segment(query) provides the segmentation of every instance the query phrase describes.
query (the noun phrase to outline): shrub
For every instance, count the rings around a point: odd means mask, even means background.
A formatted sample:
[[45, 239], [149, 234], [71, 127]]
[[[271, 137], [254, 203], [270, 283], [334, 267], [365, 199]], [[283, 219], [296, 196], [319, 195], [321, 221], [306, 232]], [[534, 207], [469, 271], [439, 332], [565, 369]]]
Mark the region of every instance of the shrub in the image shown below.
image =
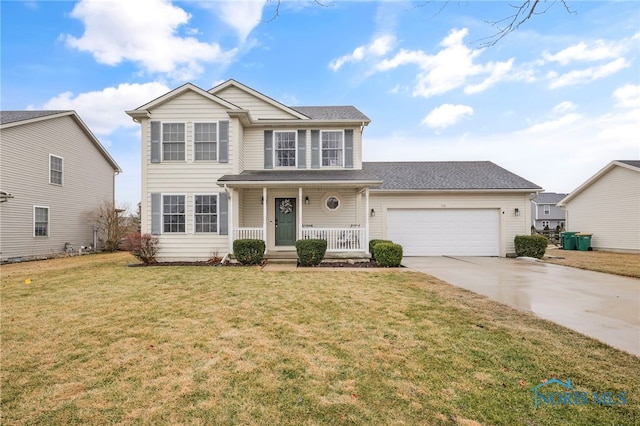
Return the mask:
[[521, 257], [532, 257], [540, 259], [543, 258], [548, 242], [547, 238], [541, 235], [517, 235], [514, 240], [515, 246], [516, 256]]
[[127, 234], [125, 238], [125, 250], [129, 251], [139, 260], [146, 264], [155, 263], [158, 250], [158, 238], [150, 234], [142, 234], [138, 232]]
[[258, 265], [262, 264], [264, 258], [264, 254], [266, 246], [264, 240], [252, 239], [241, 239], [233, 241], [233, 251], [236, 258], [242, 265]]
[[300, 265], [305, 266], [316, 266], [322, 261], [326, 253], [327, 245], [327, 241], [323, 239], [309, 239], [305, 240], [297, 240], [295, 244], [296, 249]]
[[376, 260], [375, 259], [374, 247], [379, 243], [391, 243], [393, 242], [389, 240], [375, 239], [374, 239], [369, 241], [369, 253], [371, 254], [372, 258], [372, 260]]
[[390, 242], [381, 242], [374, 245], [375, 259], [378, 265], [384, 267], [399, 267], [401, 263], [403, 255], [403, 249], [401, 245]]

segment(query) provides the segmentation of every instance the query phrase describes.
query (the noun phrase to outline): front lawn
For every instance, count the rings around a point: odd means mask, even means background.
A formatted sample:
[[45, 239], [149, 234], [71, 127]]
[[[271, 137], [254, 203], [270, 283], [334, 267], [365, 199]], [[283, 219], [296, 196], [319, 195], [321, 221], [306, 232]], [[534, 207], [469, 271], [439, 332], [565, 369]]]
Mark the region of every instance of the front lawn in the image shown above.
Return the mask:
[[[119, 253], [1, 266], [1, 407], [3, 424], [127, 424], [386, 425], [473, 425], [634, 424], [640, 416], [640, 359], [568, 330], [419, 273], [338, 271], [265, 272], [256, 267], [126, 267], [135, 260], [126, 253]], [[590, 398], [587, 404], [544, 404], [535, 409], [533, 387], [552, 377], [567, 381]], [[613, 392], [605, 407], [592, 402], [592, 393]], [[558, 400], [565, 389], [554, 384], [545, 389]], [[620, 392], [627, 398], [621, 405]]]
[[553, 249], [546, 252], [545, 261], [556, 264], [618, 275], [640, 278], [640, 254], [634, 253], [620, 253], [601, 251], [585, 251], [571, 250]]

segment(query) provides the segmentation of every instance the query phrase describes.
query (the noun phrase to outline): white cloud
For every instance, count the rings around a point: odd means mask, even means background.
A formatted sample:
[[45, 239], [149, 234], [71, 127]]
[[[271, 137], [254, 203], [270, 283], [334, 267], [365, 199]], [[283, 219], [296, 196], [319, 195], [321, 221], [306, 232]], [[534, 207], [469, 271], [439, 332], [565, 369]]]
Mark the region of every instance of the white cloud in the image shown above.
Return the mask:
[[[226, 62], [233, 56], [234, 51], [224, 53], [217, 43], [204, 43], [193, 37], [183, 37], [178, 34], [180, 28], [185, 26], [190, 20], [190, 15], [182, 9], [165, 0], [109, 0], [82, 0], [77, 3], [72, 11], [71, 16], [82, 21], [85, 27], [82, 36], [78, 38], [68, 34], [63, 36], [68, 46], [91, 53], [97, 62], [113, 66], [127, 60], [137, 64], [149, 73], [164, 73], [174, 78], [183, 79], [191, 79], [203, 72], [202, 63], [213, 62]], [[192, 34], [198, 31], [192, 28], [185, 28], [185, 32]]]
[[576, 109], [576, 105], [573, 103], [569, 101], [564, 101], [557, 105], [553, 108], [553, 112], [558, 114], [565, 113], [570, 111], [574, 111]]
[[603, 78], [616, 73], [621, 70], [630, 66], [630, 64], [625, 58], [620, 58], [603, 65], [580, 70], [575, 70], [559, 75], [554, 72], [547, 75], [552, 80], [549, 86], [552, 89], [567, 86], [587, 83], [599, 79]]
[[616, 101], [616, 106], [627, 108], [640, 108], [640, 85], [628, 84], [615, 90], [613, 96]]
[[96, 135], [107, 135], [120, 128], [131, 128], [139, 126], [123, 111], [134, 109], [155, 98], [169, 91], [168, 87], [161, 83], [152, 82], [143, 84], [121, 84], [116, 87], [110, 87], [97, 91], [82, 93], [75, 96], [70, 92], [64, 92], [53, 98], [40, 107], [29, 106], [28, 109], [75, 110], [81, 118]]
[[575, 113], [570, 113], [555, 119], [553, 119], [540, 123], [534, 125], [522, 131], [524, 133], [542, 133], [554, 131], [561, 130], [572, 124], [577, 122], [583, 117], [579, 114]]
[[582, 42], [564, 49], [554, 54], [543, 52], [543, 58], [548, 61], [553, 62], [557, 62], [562, 65], [566, 65], [573, 61], [598, 61], [608, 59], [617, 58], [624, 54], [628, 49], [626, 43], [619, 41], [611, 42], [600, 40], [595, 40], [592, 45]]
[[395, 37], [392, 35], [383, 35], [374, 39], [370, 44], [361, 46], [354, 49], [352, 53], [345, 55], [331, 61], [329, 67], [334, 71], [338, 71], [344, 64], [351, 62], [359, 62], [371, 57], [380, 57], [388, 53], [393, 47], [396, 41]]
[[[459, 87], [465, 86], [465, 93], [479, 93], [507, 77], [513, 66], [513, 58], [503, 62], [490, 62], [484, 65], [474, 63], [484, 50], [471, 49], [464, 45], [464, 39], [468, 32], [466, 28], [458, 30], [452, 30], [440, 44], [442, 49], [434, 55], [430, 55], [420, 50], [414, 51], [403, 49], [391, 58], [380, 61], [376, 66], [377, 71], [387, 71], [405, 65], [414, 64], [420, 68], [413, 90], [413, 96], [419, 96], [427, 98], [445, 93]], [[479, 83], [467, 83], [470, 79], [477, 76], [488, 76]]]
[[466, 116], [473, 115], [473, 108], [466, 105], [444, 104], [434, 109], [423, 119], [422, 124], [424, 124], [431, 128], [439, 129], [443, 129], [457, 123]]
[[214, 11], [222, 21], [231, 27], [235, 30], [240, 41], [244, 42], [253, 29], [261, 23], [262, 19], [263, 9], [268, 0], [235, 0], [229, 1], [197, 2], [198, 6]]

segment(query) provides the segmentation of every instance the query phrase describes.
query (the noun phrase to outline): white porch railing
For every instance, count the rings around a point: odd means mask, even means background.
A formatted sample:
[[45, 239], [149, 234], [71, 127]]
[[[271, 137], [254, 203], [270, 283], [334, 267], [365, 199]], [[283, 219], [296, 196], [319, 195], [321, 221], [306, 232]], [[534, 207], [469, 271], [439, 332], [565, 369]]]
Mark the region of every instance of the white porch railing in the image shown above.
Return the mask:
[[301, 230], [301, 239], [325, 239], [327, 242], [327, 251], [365, 251], [366, 237], [365, 229], [361, 228], [321, 228], [303, 227]]
[[246, 239], [255, 239], [264, 240], [263, 233], [263, 227], [257, 228], [235, 228], [233, 231], [233, 240]]

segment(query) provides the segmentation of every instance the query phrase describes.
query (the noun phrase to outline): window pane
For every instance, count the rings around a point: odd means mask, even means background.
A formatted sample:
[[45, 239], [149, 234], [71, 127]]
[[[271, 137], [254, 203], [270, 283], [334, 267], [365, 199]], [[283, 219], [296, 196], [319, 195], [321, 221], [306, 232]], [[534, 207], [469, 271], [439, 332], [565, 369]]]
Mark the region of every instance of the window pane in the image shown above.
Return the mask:
[[217, 123], [194, 123], [194, 136], [195, 158], [196, 161], [217, 160], [216, 150], [217, 152]]
[[50, 183], [62, 185], [62, 163], [63, 162], [62, 158], [54, 156], [50, 156]]
[[343, 148], [343, 133], [340, 131], [331, 131], [327, 132], [322, 132], [322, 166], [342, 166]]
[[296, 132], [274, 132], [275, 142], [274, 146], [275, 152], [276, 167], [295, 167], [296, 163]]
[[34, 230], [34, 236], [48, 236], [48, 208], [41, 208], [35, 207]]
[[163, 198], [163, 228], [164, 232], [185, 232], [186, 228], [185, 226], [186, 222], [185, 207], [185, 197], [181, 195], [165, 195]]
[[163, 123], [163, 160], [168, 161], [185, 160], [185, 125], [182, 123]]
[[217, 195], [197, 195], [195, 198], [195, 233], [204, 232], [217, 232]]

